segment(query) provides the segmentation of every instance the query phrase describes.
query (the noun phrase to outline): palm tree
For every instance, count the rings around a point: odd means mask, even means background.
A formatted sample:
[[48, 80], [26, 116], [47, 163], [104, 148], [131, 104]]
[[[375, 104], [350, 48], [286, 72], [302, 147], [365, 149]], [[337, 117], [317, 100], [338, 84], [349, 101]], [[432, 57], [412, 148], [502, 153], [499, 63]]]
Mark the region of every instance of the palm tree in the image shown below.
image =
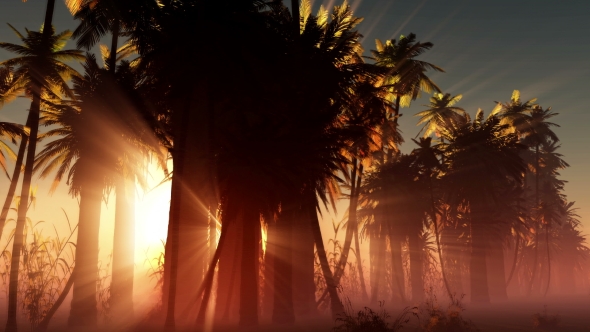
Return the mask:
[[426, 182], [430, 198], [430, 210], [427, 212], [434, 227], [434, 232], [439, 259], [441, 267], [441, 272], [444, 284], [450, 299], [453, 297], [446, 274], [440, 243], [440, 235], [436, 200], [434, 194], [433, 178], [437, 178], [438, 174], [442, 171], [442, 166], [438, 157], [441, 153], [440, 148], [431, 145], [432, 140], [429, 136], [425, 138], [420, 138], [420, 141], [413, 140], [419, 147], [412, 151], [412, 153], [416, 158], [416, 167], [420, 170], [421, 176], [421, 180]]
[[453, 123], [460, 121], [461, 117], [465, 115], [465, 110], [454, 105], [462, 99], [462, 95], [451, 96], [449, 93], [434, 93], [430, 100], [429, 105], [424, 105], [429, 108], [414, 115], [420, 117], [417, 125], [424, 124], [424, 125], [420, 132], [424, 131], [423, 137], [427, 137], [434, 133], [438, 133], [445, 128], [451, 128]]
[[509, 186], [513, 183], [518, 184], [522, 182], [522, 175], [525, 169], [523, 160], [517, 153], [524, 147], [518, 143], [516, 134], [506, 132], [507, 126], [501, 124], [499, 119], [492, 115], [484, 120], [483, 111], [479, 110], [473, 122], [467, 117], [465, 124], [452, 132], [452, 136], [446, 134], [442, 136], [450, 142], [445, 151], [447, 172], [445, 176], [449, 190], [447, 194], [449, 202], [463, 205], [468, 208], [471, 232], [471, 260], [470, 267], [471, 289], [471, 299], [475, 302], [489, 302], [486, 259], [490, 238], [490, 232], [499, 221], [498, 213], [503, 205], [503, 201], [499, 199], [499, 189], [503, 186]]
[[110, 185], [109, 174], [117, 165], [116, 153], [104, 144], [104, 137], [115, 137], [119, 131], [107, 122], [105, 114], [109, 108], [105, 101], [109, 83], [105, 78], [107, 74], [98, 65], [94, 56], [89, 53], [84, 64], [85, 73], [83, 78], [73, 77], [75, 101], [55, 105], [55, 110], [43, 119], [46, 125], [59, 125], [61, 126], [48, 132], [48, 136], [63, 136], [47, 144], [37, 157], [36, 168], [41, 170], [41, 177], [47, 176], [57, 169], [52, 189], [54, 189], [66, 175], [71, 195], [80, 197], [80, 206], [78, 224], [78, 237], [75, 257], [76, 263], [73, 286], [73, 296], [69, 324], [76, 326], [91, 326], [96, 324], [97, 315], [96, 300], [96, 276], [98, 272], [98, 231], [100, 222], [101, 204], [105, 189]]
[[28, 94], [32, 96], [32, 101], [27, 122], [30, 131], [26, 158], [27, 162], [25, 166], [21, 194], [21, 198], [18, 209], [18, 215], [13, 252], [11, 271], [11, 281], [9, 289], [9, 312], [7, 324], [7, 330], [12, 331], [16, 329], [16, 296], [20, 258], [19, 252], [22, 246], [22, 233], [26, 219], [26, 214], [29, 201], [29, 196], [37, 139], [42, 94], [55, 95], [62, 93], [70, 94], [66, 81], [68, 77], [77, 74], [75, 70], [62, 62], [63, 60], [82, 59], [82, 55], [79, 51], [71, 50], [63, 50], [65, 43], [72, 34], [68, 31], [55, 35], [49, 21], [48, 25], [47, 16], [44, 32], [27, 31], [26, 37], [13, 28], [18, 37], [22, 40], [23, 45], [7, 43], [0, 43], [0, 48], [16, 53], [21, 56], [1, 62], [2, 64], [17, 68], [14, 73], [23, 80]]
[[371, 51], [377, 66], [388, 68], [389, 72], [383, 84], [389, 87], [393, 98], [394, 110], [394, 121], [397, 122], [397, 117], [401, 115], [400, 111], [400, 107], [409, 106], [411, 101], [417, 99], [420, 95], [420, 91], [430, 92], [433, 90], [440, 92], [440, 88], [426, 75], [426, 71], [430, 69], [439, 72], [445, 72], [442, 68], [428, 62], [414, 59], [434, 45], [429, 42], [424, 43], [416, 42], [416, 35], [411, 33], [407, 36], [400, 36], [399, 41], [392, 39], [383, 44], [380, 40], [376, 40], [376, 50]]

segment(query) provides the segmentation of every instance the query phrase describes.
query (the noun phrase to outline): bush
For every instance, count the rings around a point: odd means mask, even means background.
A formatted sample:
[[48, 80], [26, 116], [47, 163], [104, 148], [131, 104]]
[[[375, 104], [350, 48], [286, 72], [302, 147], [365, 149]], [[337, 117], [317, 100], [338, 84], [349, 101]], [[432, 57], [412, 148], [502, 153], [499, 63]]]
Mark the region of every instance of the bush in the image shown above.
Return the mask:
[[452, 296], [446, 311], [440, 309], [436, 296], [431, 293], [430, 298], [424, 304], [421, 316], [426, 316], [427, 318], [422, 327], [423, 331], [430, 332], [460, 332], [479, 331], [472, 322], [463, 318], [461, 313], [465, 310], [461, 303], [463, 296], [460, 297]]
[[537, 313], [533, 315], [532, 320], [534, 328], [544, 330], [556, 330], [558, 326], [561, 321], [561, 318], [559, 314], [553, 315], [547, 315], [547, 306], [545, 305], [542, 313]]
[[405, 308], [391, 324], [387, 321], [392, 317], [383, 309], [383, 302], [380, 302], [380, 308], [379, 312], [375, 312], [370, 308], [366, 307], [354, 314], [349, 300], [347, 308], [344, 314], [336, 319], [338, 325], [331, 330], [335, 332], [391, 332], [398, 331], [401, 329], [410, 321], [411, 315], [417, 316], [417, 310], [412, 310], [409, 308]]

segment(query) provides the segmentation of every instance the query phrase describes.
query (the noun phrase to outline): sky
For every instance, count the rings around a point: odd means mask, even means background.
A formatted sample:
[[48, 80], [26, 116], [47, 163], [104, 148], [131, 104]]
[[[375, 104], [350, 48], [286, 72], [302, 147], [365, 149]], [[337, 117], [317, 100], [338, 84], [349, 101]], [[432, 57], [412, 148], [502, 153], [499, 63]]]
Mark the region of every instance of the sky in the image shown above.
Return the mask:
[[[590, 76], [590, 35], [587, 23], [590, 19], [590, 2], [571, 0], [559, 1], [525, 0], [470, 1], [466, 0], [426, 1], [350, 0], [355, 15], [365, 18], [358, 28], [363, 35], [363, 44], [367, 57], [375, 46], [375, 38], [384, 40], [415, 33], [418, 41], [434, 43], [434, 47], [419, 58], [441, 66], [446, 73], [434, 73], [430, 76], [444, 92], [464, 95], [459, 105], [472, 114], [480, 107], [488, 113], [495, 105], [495, 101], [504, 102], [509, 100], [513, 90], [519, 89], [523, 100], [538, 98], [537, 103], [560, 114], [552, 121], [562, 126], [554, 129], [561, 141], [561, 152], [571, 167], [561, 171], [561, 178], [568, 181], [565, 191], [570, 201], [575, 201], [587, 234], [590, 227], [590, 200], [586, 192], [590, 184], [590, 152], [590, 131], [587, 127], [590, 123], [590, 85], [587, 80]], [[17, 43], [18, 39], [5, 23], [9, 23], [19, 30], [40, 28], [44, 15], [46, 0], [0, 0], [0, 41]], [[164, 185], [148, 193], [140, 193], [138, 200], [138, 230], [148, 239], [140, 244], [143, 248], [158, 246], [158, 234], [165, 236], [166, 203], [170, 197]], [[33, 220], [41, 220], [50, 216], [52, 223], [64, 223], [63, 207], [71, 220], [77, 220], [77, 208], [74, 200], [67, 195], [67, 186], [63, 183], [52, 197], [45, 197], [52, 180], [37, 180], [39, 200], [31, 215]], [[408, 109], [403, 109], [400, 124], [406, 140], [401, 150], [408, 152], [413, 148], [411, 140], [418, 132], [416, 113], [423, 109], [429, 96], [425, 94]], [[0, 109], [0, 120], [24, 123], [29, 101], [19, 100]], [[76, 24], [67, 10], [62, 0], [57, 0], [54, 19], [55, 30], [75, 29]], [[103, 225], [112, 223], [113, 207], [104, 206]], [[314, 13], [322, 3], [326, 7], [341, 4], [340, 0], [317, 1], [313, 3]], [[4, 198], [8, 182], [4, 177], [0, 177], [0, 198]], [[152, 185], [158, 183], [162, 176], [161, 172], [153, 169]], [[0, 49], [0, 62], [11, 55]], [[108, 238], [110, 233], [106, 232], [101, 238]], [[142, 253], [138, 251], [137, 257], [140, 261]], [[75, 47], [72, 41], [67, 47]]]

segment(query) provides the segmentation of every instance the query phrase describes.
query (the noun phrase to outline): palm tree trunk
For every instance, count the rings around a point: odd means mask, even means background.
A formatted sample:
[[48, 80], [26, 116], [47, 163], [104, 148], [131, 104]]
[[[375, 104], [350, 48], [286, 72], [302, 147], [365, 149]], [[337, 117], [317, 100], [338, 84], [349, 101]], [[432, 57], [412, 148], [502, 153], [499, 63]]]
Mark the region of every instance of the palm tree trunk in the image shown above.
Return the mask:
[[[471, 290], [471, 302], [486, 303], [490, 303], [487, 275], [486, 252], [485, 246], [486, 234], [478, 228], [481, 226], [476, 223], [482, 223], [485, 213], [476, 213], [472, 212], [471, 229], [471, 249], [470, 268]], [[473, 220], [477, 220], [475, 225]]]
[[293, 222], [296, 217], [295, 213], [296, 209], [294, 206], [287, 203], [282, 205], [281, 215], [276, 225], [277, 237], [274, 244], [276, 252], [274, 259], [274, 297], [272, 322], [279, 324], [290, 324], [294, 322], [293, 291], [293, 276], [292, 253], [292, 240]]
[[[244, 210], [242, 215], [244, 226], [242, 234], [242, 254], [241, 267], [240, 290], [240, 315], [239, 326], [244, 327], [254, 327], [258, 326], [258, 268], [260, 225], [260, 213], [256, 210], [249, 207]], [[292, 314], [293, 309], [291, 300], [290, 307], [287, 301], [285, 309], [292, 311], [286, 314]], [[293, 287], [287, 280], [285, 286]], [[290, 261], [285, 261], [289, 265]]]
[[315, 243], [319, 259], [327, 290], [330, 296], [332, 319], [335, 319], [344, 313], [344, 307], [338, 296], [337, 289], [337, 284], [330, 268], [325, 249], [321, 233], [319, 221], [317, 214], [315, 201], [316, 203], [315, 193], [313, 193], [313, 198], [308, 202], [310, 203], [307, 207], [310, 218]]
[[[228, 221], [223, 228], [222, 233], [220, 237], [219, 244], [215, 250], [213, 255], [205, 278], [200, 288], [203, 288], [204, 293], [199, 310], [196, 323], [197, 326], [204, 326], [206, 313], [209, 302], [210, 296], [212, 289], [216, 267], [221, 255], [222, 250], [224, 250], [230, 223]], [[197, 295], [200, 296], [201, 291], [197, 291]]]
[[361, 287], [362, 297], [364, 301], [368, 301], [368, 296], [364, 277], [362, 261], [361, 256], [361, 249], [359, 243], [359, 238], [358, 229], [356, 226], [354, 230], [354, 234], [356, 253], [356, 258], [357, 266], [359, 277]]
[[[296, 316], [308, 318], [317, 314], [315, 303], [315, 282], [314, 278], [315, 254], [314, 240], [308, 214], [302, 209], [298, 209], [296, 221], [293, 225], [293, 285], [294, 289], [293, 294], [294, 308]], [[301, 207], [306, 203], [304, 199], [301, 204]], [[300, 198], [305, 199], [304, 194]]]
[[[24, 158], [28, 140], [28, 136], [23, 133], [21, 136], [21, 140], [10, 184], [8, 191], [0, 216], [0, 240], [2, 237], [3, 231], [5, 224], [6, 219], [12, 203], [18, 182], [22, 169], [23, 160]], [[26, 127], [30, 127], [30, 123], [32, 120], [33, 112], [29, 112], [29, 114], [27, 118]]]
[[549, 236], [549, 225], [547, 222], [545, 236], [546, 237], [547, 265], [548, 269], [547, 280], [547, 284], [544, 295], [546, 297], [547, 294], [550, 286], [551, 276], [551, 260], [550, 255]]
[[528, 289], [527, 294], [529, 297], [531, 294], [533, 285], [537, 269], [538, 263], [538, 255], [539, 233], [540, 230], [539, 225], [539, 215], [538, 211], [539, 207], [539, 163], [539, 144], [537, 144], [535, 148], [535, 211], [535, 249], [533, 261], [533, 269], [532, 271]]
[[99, 180], [101, 177], [93, 166], [97, 163], [93, 160], [86, 160], [85, 165], [80, 167], [86, 166], [85, 173], [86, 174], [80, 193], [80, 201], [77, 242], [75, 255], [76, 273], [74, 277], [73, 294], [68, 322], [68, 326], [83, 327], [88, 328], [96, 325], [97, 319], [96, 287], [98, 271], [98, 236], [99, 230], [102, 199], [102, 184]]
[[31, 118], [29, 139], [30, 143], [27, 150], [26, 161], [21, 192], [21, 197], [18, 208], [17, 221], [15, 231], [12, 253], [9, 282], [8, 307], [8, 317], [6, 327], [7, 332], [17, 332], [17, 323], [16, 319], [17, 307], [18, 275], [20, 264], [20, 255], [25, 239], [23, 238], [26, 221], [27, 210], [29, 205], [30, 191], [34, 162], [39, 124], [40, 106], [41, 99], [40, 96], [41, 93], [40, 88], [33, 92], [33, 100], [30, 108]]
[[409, 236], [410, 266], [410, 271], [412, 291], [412, 303], [422, 303], [424, 296], [423, 266], [422, 249], [419, 237], [419, 232], [417, 226]]
[[122, 172], [116, 174], [117, 179], [116, 188], [116, 198], [115, 221], [113, 247], [110, 307], [113, 314], [119, 316], [114, 319], [129, 322], [129, 319], [133, 317], [133, 299], [135, 248], [135, 185], [131, 179], [126, 179]]
[[120, 23], [118, 19], [115, 19], [111, 28], [112, 38], [111, 42], [111, 46], [109, 58], [109, 71], [113, 74], [115, 74], [116, 70], [117, 53], [118, 43], [118, 39], [120, 32]]
[[440, 233], [438, 228], [438, 224], [435, 204], [432, 183], [432, 179], [429, 175], [429, 187], [431, 203], [431, 218], [433, 222], [435, 234], [437, 249], [441, 267], [441, 272], [445, 288], [450, 299], [452, 300], [453, 296], [449, 286], [448, 280], [446, 274], [440, 241]]
[[511, 271], [508, 278], [506, 282], [506, 286], [507, 288], [512, 279], [517, 266], [519, 248], [520, 244], [520, 236], [517, 231], [516, 234], [516, 239], [514, 255]]
[[349, 207], [349, 215], [344, 243], [337, 268], [334, 274], [336, 283], [338, 284], [344, 272], [348, 259], [349, 252], [351, 247], [355, 228], [357, 228], [356, 224], [357, 214], [356, 216], [358, 194], [357, 179], [357, 170], [362, 171], [362, 164], [358, 168], [358, 159], [354, 158], [353, 161], [353, 168], [351, 172], [351, 187]]
[[[389, 234], [391, 250], [392, 283], [392, 286], [397, 285], [399, 300], [403, 303], [407, 302], [405, 295], [405, 279], [403, 271], [402, 254], [402, 247], [401, 238], [390, 226]], [[396, 292], [392, 291], [392, 299], [395, 293]]]

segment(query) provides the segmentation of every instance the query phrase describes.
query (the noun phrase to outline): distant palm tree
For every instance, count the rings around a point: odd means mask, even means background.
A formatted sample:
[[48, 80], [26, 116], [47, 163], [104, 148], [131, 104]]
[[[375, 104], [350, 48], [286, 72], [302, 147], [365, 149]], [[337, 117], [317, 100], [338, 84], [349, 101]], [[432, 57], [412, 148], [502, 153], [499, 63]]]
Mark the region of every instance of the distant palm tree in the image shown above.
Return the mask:
[[16, 328], [16, 296], [20, 258], [19, 254], [22, 246], [22, 238], [29, 198], [34, 159], [36, 150], [39, 120], [42, 98], [44, 94], [56, 96], [62, 93], [72, 95], [66, 81], [69, 77], [77, 75], [77, 72], [62, 61], [67, 60], [83, 59], [81, 52], [74, 50], [62, 50], [72, 33], [68, 31], [55, 35], [50, 23], [52, 19], [46, 17], [46, 23], [43, 32], [27, 31], [26, 37], [11, 27], [24, 44], [22, 45], [0, 42], [0, 48], [19, 54], [19, 56], [5, 61], [0, 64], [16, 68], [14, 74], [22, 79], [27, 93], [32, 99], [27, 125], [30, 129], [24, 174], [22, 183], [21, 198], [18, 209], [18, 214], [13, 251], [9, 292], [9, 312], [7, 324], [7, 330], [13, 332]]
[[424, 124], [424, 125], [420, 132], [424, 131], [423, 137], [427, 137], [434, 133], [438, 134], [442, 130], [450, 128], [465, 115], [465, 111], [462, 107], [453, 106], [462, 99], [462, 95], [451, 96], [449, 93], [444, 94], [440, 93], [434, 93], [430, 100], [429, 105], [424, 105], [429, 108], [414, 115], [420, 117], [418, 125]]
[[397, 117], [401, 115], [400, 111], [400, 107], [409, 106], [411, 101], [419, 97], [421, 91], [430, 92], [433, 90], [437, 92], [441, 91], [439, 87], [426, 75], [428, 69], [440, 72], [445, 72], [442, 68], [428, 62], [416, 59], [417, 56], [432, 48], [433, 44], [429, 42], [424, 43], [416, 42], [416, 35], [411, 33], [407, 36], [401, 36], [397, 42], [395, 39], [389, 40], [384, 44], [379, 40], [376, 41], [376, 50], [372, 50], [373, 58], [377, 65], [389, 69], [389, 72], [383, 84], [390, 88], [394, 106], [394, 121], [397, 122]]

